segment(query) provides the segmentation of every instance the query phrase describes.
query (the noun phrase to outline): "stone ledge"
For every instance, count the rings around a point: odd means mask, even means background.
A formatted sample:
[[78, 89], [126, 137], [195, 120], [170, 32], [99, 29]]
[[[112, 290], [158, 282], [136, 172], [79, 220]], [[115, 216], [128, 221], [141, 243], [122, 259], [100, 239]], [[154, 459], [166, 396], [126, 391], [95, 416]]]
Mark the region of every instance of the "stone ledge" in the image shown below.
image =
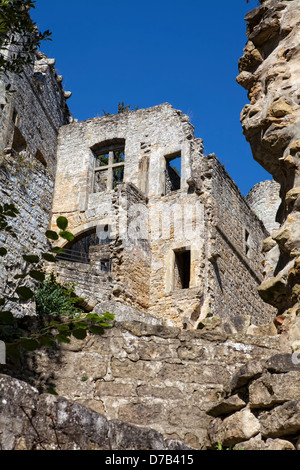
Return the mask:
[[1, 450], [153, 450], [187, 450], [192, 448], [176, 440], [164, 438], [161, 433], [151, 429], [137, 426], [118, 420], [108, 420], [102, 415], [86, 407], [65, 398], [49, 394], [39, 394], [38, 390], [26, 383], [14, 378], [0, 374], [0, 391], [1, 395], [0, 418], [3, 430], [0, 435]]

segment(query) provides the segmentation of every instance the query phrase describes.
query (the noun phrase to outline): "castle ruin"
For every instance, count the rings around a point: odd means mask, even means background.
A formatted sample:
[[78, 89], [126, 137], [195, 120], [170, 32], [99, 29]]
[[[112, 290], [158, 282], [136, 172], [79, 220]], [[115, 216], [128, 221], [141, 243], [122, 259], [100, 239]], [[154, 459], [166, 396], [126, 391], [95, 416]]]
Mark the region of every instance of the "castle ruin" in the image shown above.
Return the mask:
[[[2, 97], [0, 120], [1, 130], [0, 192], [2, 201], [15, 203], [21, 213], [15, 228], [19, 240], [1, 237], [9, 248], [0, 273], [1, 288], [9, 290], [14, 276], [21, 267], [23, 250], [39, 253], [49, 245], [44, 232], [49, 228], [55, 230], [57, 216], [66, 216], [75, 241], [61, 245], [64, 251], [54, 269], [61, 283], [76, 282], [76, 294], [84, 297], [86, 311], [110, 311], [116, 315], [116, 326], [102, 337], [73, 342], [48, 355], [42, 350], [26, 362], [26, 367], [35, 374], [34, 385], [52, 378], [60, 397], [51, 399], [28, 386], [26, 398], [41, 413], [44, 408], [54, 414], [64, 409], [71, 420], [88, 412], [89, 422], [101, 418], [103, 434], [101, 443], [96, 437], [75, 436], [60, 421], [57, 434], [67, 448], [108, 448], [107, 435], [117, 448], [131, 448], [124, 436], [127, 431], [153, 429], [157, 440], [141, 444], [166, 449], [168, 439], [194, 449], [211, 449], [219, 443], [225, 446], [241, 445], [250, 449], [299, 449], [300, 424], [299, 399], [299, 365], [290, 359], [299, 346], [298, 309], [298, 172], [297, 153], [300, 148], [298, 130], [299, 89], [297, 68], [300, 0], [267, 0], [246, 16], [248, 41], [239, 64], [238, 83], [248, 90], [250, 102], [241, 113], [243, 129], [256, 160], [273, 175], [274, 181], [259, 182], [244, 198], [215, 155], [204, 155], [202, 139], [197, 138], [187, 116], [167, 102], [151, 108], [77, 121], [71, 117], [67, 102], [71, 92], [65, 92], [54, 61], [38, 51], [34, 66], [27, 68], [20, 77], [2, 76], [3, 83], [11, 82], [16, 92]], [[2, 413], [7, 423], [2, 445], [7, 448], [27, 449], [37, 444], [26, 422], [14, 411]], [[33, 302], [22, 305], [16, 316], [34, 315]], [[2, 374], [0, 387], [7, 401], [12, 385]], [[42, 427], [40, 431], [51, 448], [52, 433]], [[16, 390], [25, 375], [25, 367], [16, 380]], [[12, 415], [22, 431], [15, 434]], [[15, 403], [22, 399], [15, 393]]]

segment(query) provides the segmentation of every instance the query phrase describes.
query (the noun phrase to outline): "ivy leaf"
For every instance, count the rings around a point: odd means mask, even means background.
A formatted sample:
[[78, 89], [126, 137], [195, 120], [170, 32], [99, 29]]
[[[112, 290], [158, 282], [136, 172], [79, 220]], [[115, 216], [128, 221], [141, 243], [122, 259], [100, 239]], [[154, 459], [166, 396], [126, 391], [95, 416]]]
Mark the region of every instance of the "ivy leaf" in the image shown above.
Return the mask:
[[38, 339], [39, 343], [43, 346], [49, 347], [53, 345], [54, 343], [54, 339], [52, 337], [48, 336], [39, 336]]
[[66, 335], [68, 334], [70, 330], [68, 325], [66, 324], [59, 324], [58, 326], [57, 324], [57, 329], [60, 333], [64, 333]]
[[59, 217], [56, 221], [57, 225], [60, 230], [65, 231], [68, 226], [68, 220], [64, 217], [63, 216]]
[[88, 327], [88, 323], [87, 322], [79, 321], [78, 322], [74, 322], [75, 329], [86, 329]]
[[49, 262], [56, 262], [56, 257], [55, 257], [52, 255], [48, 253], [43, 253], [42, 255], [43, 259], [44, 259]]
[[66, 231], [61, 231], [59, 235], [63, 238], [70, 242], [74, 240], [75, 239], [74, 235], [70, 232]]
[[16, 292], [20, 298], [24, 300], [28, 300], [32, 298], [34, 296], [34, 292], [32, 290], [25, 286], [23, 286], [16, 289]]
[[0, 247], [0, 256], [2, 257], [6, 255], [7, 254], [7, 250], [3, 247]]
[[34, 351], [40, 347], [39, 342], [33, 339], [22, 339], [21, 345], [23, 349], [27, 350], [28, 351]]
[[9, 311], [2, 311], [4, 312], [0, 312], [0, 323], [5, 324], [7, 324], [12, 325], [14, 322], [14, 318], [13, 314]]
[[53, 231], [49, 230], [47, 231], [46, 232], [46, 236], [47, 238], [55, 241], [59, 239], [59, 237], [57, 233]]
[[68, 343], [66, 344], [70, 343], [70, 339], [64, 335], [63, 334], [59, 334], [56, 336], [56, 340], [59, 342], [64, 343]]
[[23, 255], [23, 259], [28, 262], [32, 264], [35, 264], [39, 262], [39, 256], [35, 255]]
[[72, 332], [73, 336], [77, 339], [81, 340], [85, 339], [87, 334], [86, 329], [82, 329], [81, 328], [77, 329], [74, 329]]
[[36, 280], [40, 282], [43, 282], [45, 279], [45, 274], [40, 271], [33, 270], [29, 272], [30, 277], [31, 277]]
[[108, 312], [106, 312], [102, 314], [104, 316], [102, 317], [108, 320], [113, 320], [115, 319], [115, 315]]
[[17, 275], [16, 276], [15, 274], [14, 279], [18, 280], [19, 279], [25, 279], [27, 275], [28, 274], [20, 274], [22, 275], [19, 274]]
[[91, 333], [98, 335], [103, 335], [104, 333], [104, 329], [102, 327], [94, 325], [92, 325], [89, 329]]
[[64, 252], [64, 249], [63, 248], [55, 247], [50, 250], [52, 252], [50, 253], [60, 254]]

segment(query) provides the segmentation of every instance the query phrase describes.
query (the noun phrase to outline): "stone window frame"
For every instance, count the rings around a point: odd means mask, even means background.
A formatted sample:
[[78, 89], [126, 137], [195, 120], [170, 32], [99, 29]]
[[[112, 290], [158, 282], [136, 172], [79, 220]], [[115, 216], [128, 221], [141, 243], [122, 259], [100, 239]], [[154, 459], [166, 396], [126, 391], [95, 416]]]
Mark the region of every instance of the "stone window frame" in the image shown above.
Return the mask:
[[164, 155], [164, 195], [167, 195], [180, 190], [182, 187], [182, 178], [181, 174], [177, 176], [179, 176], [179, 188], [173, 189], [171, 191], [167, 191], [166, 185], [167, 173], [167, 168], [170, 162], [179, 158], [180, 158], [181, 166], [182, 168], [182, 152], [180, 148], [180, 150], [176, 150], [172, 152], [168, 152], [168, 153]]
[[[191, 278], [191, 248], [186, 246], [174, 249], [173, 250], [173, 254], [174, 252], [173, 259], [173, 291], [180, 291], [185, 290], [190, 288]], [[189, 272], [185, 273], [181, 270], [187, 268], [186, 263], [188, 266]], [[188, 254], [188, 260], [184, 258], [186, 254]]]
[[245, 255], [249, 258], [250, 248], [250, 232], [245, 227], [244, 230], [244, 251]]
[[[123, 171], [125, 171], [125, 157], [123, 162], [114, 163], [115, 152], [123, 152], [125, 156], [125, 141], [124, 144], [115, 144], [99, 146], [96, 150], [93, 150], [94, 158], [93, 181], [93, 192], [99, 192], [95, 190], [95, 177], [96, 173], [103, 171], [107, 171], [107, 175], [106, 188], [107, 191], [114, 189], [114, 185], [113, 170], [115, 168], [123, 168]], [[109, 153], [108, 161], [108, 165], [101, 166], [97, 166], [97, 156]]]

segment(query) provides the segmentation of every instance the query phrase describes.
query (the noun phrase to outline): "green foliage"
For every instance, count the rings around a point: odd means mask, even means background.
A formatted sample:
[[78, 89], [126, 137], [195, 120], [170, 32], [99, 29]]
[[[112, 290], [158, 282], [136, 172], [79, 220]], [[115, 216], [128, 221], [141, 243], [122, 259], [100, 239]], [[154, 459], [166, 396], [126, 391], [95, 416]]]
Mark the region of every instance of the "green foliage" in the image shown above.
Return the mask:
[[75, 285], [72, 284], [63, 286], [57, 281], [55, 276], [52, 272], [47, 280], [46, 278], [37, 290], [35, 295], [36, 305], [36, 313], [39, 315], [64, 315], [72, 317], [81, 312], [83, 312], [83, 310], [75, 306], [84, 299], [75, 296], [74, 293], [75, 289]]
[[[63, 286], [58, 282], [53, 274], [46, 278], [43, 268], [43, 260], [50, 262], [57, 262], [56, 256], [64, 250], [55, 246], [40, 256], [33, 254], [23, 255], [23, 259], [26, 263], [22, 273], [14, 277], [16, 284], [12, 295], [0, 297], [0, 338], [6, 342], [6, 354], [11, 357], [19, 357], [20, 350], [33, 351], [41, 347], [50, 347], [57, 343], [69, 343], [72, 336], [78, 339], [84, 339], [88, 333], [102, 335], [106, 329], [113, 326], [114, 315], [106, 312], [100, 315], [93, 313], [85, 314], [76, 304], [84, 299], [74, 296], [75, 285], [71, 284]], [[27, 328], [26, 333], [17, 326], [17, 322], [9, 308], [10, 302], [26, 302], [35, 300], [38, 322], [37, 328], [33, 320], [32, 325]], [[8, 218], [17, 216], [18, 210], [12, 205], [0, 205], [0, 231], [8, 232], [13, 238], [18, 237], [8, 223]], [[60, 232], [47, 231], [47, 239], [57, 241], [60, 237], [69, 241], [74, 239], [73, 233], [66, 231], [69, 223], [65, 217], [59, 217], [56, 222]], [[38, 285], [37, 290], [30, 287], [24, 282], [29, 279]], [[0, 256], [4, 256], [8, 253], [6, 248], [0, 246]]]
[[237, 445], [233, 447], [225, 447], [224, 449], [221, 443], [218, 443], [216, 447], [217, 450], [244, 450], [244, 448], [242, 447], [237, 447]]
[[37, 27], [30, 17], [30, 10], [35, 8], [35, 1], [31, 0], [0, 0], [0, 48], [3, 50], [9, 50], [13, 53], [5, 56], [0, 54], [0, 72], [9, 72], [21, 74], [24, 68], [34, 62], [34, 53], [39, 48], [42, 41], [50, 39], [51, 34], [49, 30], [42, 33], [38, 31]]
[[[118, 105], [118, 109], [117, 114], [120, 114], [125, 113], [130, 111], [131, 105], [127, 105], [125, 106], [124, 102], [119, 102]], [[103, 110], [103, 115], [106, 116], [110, 116], [111, 114]], [[139, 108], [138, 105], [135, 109], [136, 112]]]

